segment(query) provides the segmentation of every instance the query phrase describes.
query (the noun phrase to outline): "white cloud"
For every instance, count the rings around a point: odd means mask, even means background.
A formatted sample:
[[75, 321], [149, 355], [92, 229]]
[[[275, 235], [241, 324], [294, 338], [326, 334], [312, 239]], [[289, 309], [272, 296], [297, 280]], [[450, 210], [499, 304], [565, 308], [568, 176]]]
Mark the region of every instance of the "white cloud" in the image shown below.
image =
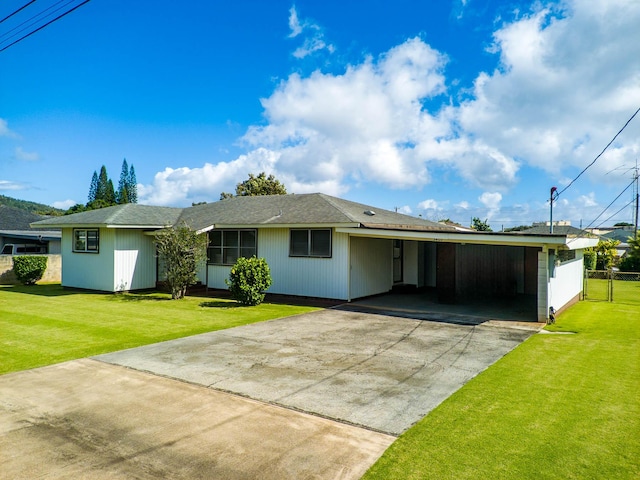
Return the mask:
[[[465, 186], [477, 187], [486, 192], [479, 202], [492, 214], [505, 215], [500, 201], [518, 183], [521, 167], [538, 168], [557, 176], [556, 185], [562, 186], [597, 155], [640, 104], [640, 42], [633, 42], [640, 22], [640, 2], [629, 0], [569, 0], [558, 4], [535, 3], [532, 11], [518, 13], [516, 18], [497, 27], [491, 51], [500, 57], [500, 66], [493, 72], [479, 72], [470, 91], [455, 91], [445, 76], [447, 57], [418, 38], [409, 39], [377, 57], [369, 57], [335, 75], [318, 70], [307, 76], [295, 73], [282, 81], [268, 98], [262, 99], [265, 123], [250, 127], [241, 140], [249, 153], [234, 160], [195, 168], [167, 169], [157, 174], [152, 185], [141, 186], [141, 198], [161, 204], [174, 204], [203, 197], [210, 200], [223, 190], [229, 191], [250, 172], [273, 171], [291, 192], [321, 191], [340, 196], [354, 184], [369, 182], [390, 188], [417, 189], [432, 181], [434, 173], [444, 170], [462, 179]], [[621, 176], [603, 174], [640, 155], [640, 120], [639, 116], [585, 176], [598, 176], [601, 182], [617, 183]], [[289, 13], [290, 37], [302, 42], [300, 57], [326, 48], [319, 25], [302, 18], [293, 6]], [[475, 213], [476, 207], [460, 201], [454, 208], [465, 215]], [[539, 207], [521, 208], [509, 214], [538, 212]], [[459, 94], [467, 95], [459, 106], [449, 99]]]
[[39, 154], [36, 152], [27, 152], [22, 149], [23, 148], [19, 146], [15, 148], [15, 158], [22, 161], [35, 161], [39, 160]]
[[424, 210], [435, 209], [433, 210], [438, 209], [439, 206], [437, 201], [433, 199], [428, 199], [423, 201], [418, 204], [419, 208], [423, 209]]
[[582, 195], [578, 197], [577, 202], [580, 204], [584, 207], [593, 207], [598, 206], [598, 203], [595, 199], [595, 192], [591, 192], [587, 195]]
[[79, 203], [74, 200], [68, 199], [66, 200], [53, 202], [52, 206], [55, 208], [66, 210], [70, 208], [72, 206], [78, 204], [76, 203]]
[[326, 49], [330, 54], [336, 50], [334, 46], [325, 42], [324, 38], [324, 34], [320, 26], [310, 20], [301, 20], [295, 6], [291, 6], [289, 13], [289, 25], [290, 31], [289, 38], [295, 38], [306, 33], [302, 46], [300, 46], [293, 52], [293, 56], [299, 59], [304, 58], [316, 52]]
[[274, 173], [279, 179], [283, 179], [274, 168], [276, 164], [279, 153], [260, 148], [229, 162], [221, 162], [214, 164], [207, 163], [201, 168], [169, 168], [157, 173], [151, 185], [138, 184], [138, 193], [140, 203], [156, 205], [184, 205], [190, 201], [210, 201], [217, 200], [222, 191], [233, 192], [237, 183], [247, 178], [249, 173], [258, 173], [263, 171], [269, 174]]
[[14, 138], [18, 136], [13, 131], [9, 129], [7, 121], [1, 118], [0, 119], [0, 137], [3, 137]]
[[287, 172], [303, 184], [331, 180], [337, 182], [343, 191], [349, 181], [371, 180], [396, 188], [422, 185], [430, 179], [424, 160], [439, 153], [438, 138], [450, 133], [447, 121], [431, 115], [422, 108], [422, 100], [444, 93], [443, 57], [419, 39], [415, 38], [395, 47], [375, 61], [370, 58], [358, 65], [349, 66], [343, 74], [335, 75], [316, 72], [305, 78], [295, 73], [280, 84], [270, 97], [262, 100], [268, 125], [251, 127], [243, 139], [250, 148], [264, 147], [281, 153], [277, 169]]
[[[504, 25], [495, 32], [493, 51], [500, 54], [500, 68], [493, 72], [480, 74], [475, 81], [472, 98], [451, 112], [459, 121], [463, 138], [481, 139], [485, 145], [502, 158], [496, 165], [498, 169], [514, 170], [513, 159], [559, 175], [570, 166], [583, 167], [597, 155], [640, 104], [640, 65], [635, 59], [640, 58], [640, 42], [629, 41], [636, 33], [640, 18], [640, 2], [626, 0], [572, 0], [555, 7], [540, 8]], [[638, 151], [640, 140], [637, 134], [630, 134], [621, 136], [608, 154], [609, 159], [619, 159], [624, 151]], [[618, 162], [603, 158], [589, 174], [600, 175], [599, 169], [616, 167]]]
[[295, 6], [291, 6], [289, 13], [290, 13], [289, 18], [289, 27], [291, 31], [289, 35], [290, 38], [294, 38], [303, 32], [303, 27], [300, 23]]
[[22, 190], [26, 188], [24, 185], [11, 181], [4, 180], [0, 180], [0, 190]]
[[407, 205], [404, 205], [404, 206], [397, 208], [396, 212], [404, 214], [409, 215], [412, 213], [412, 209]]
[[502, 200], [502, 195], [497, 192], [483, 192], [478, 199], [488, 210], [487, 217], [489, 218], [493, 217], [496, 213], [500, 211], [500, 204]]

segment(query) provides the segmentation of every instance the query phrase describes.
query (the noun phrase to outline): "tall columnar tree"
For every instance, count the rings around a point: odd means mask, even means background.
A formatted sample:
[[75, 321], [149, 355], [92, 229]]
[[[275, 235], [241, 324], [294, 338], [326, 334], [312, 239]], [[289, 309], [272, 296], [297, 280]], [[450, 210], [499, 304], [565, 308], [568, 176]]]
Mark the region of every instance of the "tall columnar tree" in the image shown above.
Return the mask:
[[127, 163], [126, 159], [123, 159], [122, 167], [118, 185], [117, 198], [117, 202], [120, 204], [130, 203], [129, 186], [129, 167]]
[[88, 203], [90, 203], [96, 200], [97, 191], [98, 185], [98, 175], [96, 171], [94, 171], [93, 174], [90, 186], [88, 198]]
[[107, 201], [109, 188], [109, 179], [106, 168], [103, 164], [102, 166], [98, 177], [95, 200], [100, 201]]
[[135, 170], [133, 165], [131, 165], [129, 172], [127, 185], [129, 200], [130, 203], [138, 203], [137, 186], [137, 182]]

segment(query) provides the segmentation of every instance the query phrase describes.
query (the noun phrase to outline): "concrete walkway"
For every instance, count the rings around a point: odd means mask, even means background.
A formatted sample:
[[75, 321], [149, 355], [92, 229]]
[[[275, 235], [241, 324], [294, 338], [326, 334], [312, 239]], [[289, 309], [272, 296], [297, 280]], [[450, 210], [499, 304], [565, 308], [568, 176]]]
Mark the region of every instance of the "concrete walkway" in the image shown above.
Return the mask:
[[0, 479], [214, 479], [358, 479], [396, 438], [198, 386], [92, 360], [86, 359], [0, 376]]

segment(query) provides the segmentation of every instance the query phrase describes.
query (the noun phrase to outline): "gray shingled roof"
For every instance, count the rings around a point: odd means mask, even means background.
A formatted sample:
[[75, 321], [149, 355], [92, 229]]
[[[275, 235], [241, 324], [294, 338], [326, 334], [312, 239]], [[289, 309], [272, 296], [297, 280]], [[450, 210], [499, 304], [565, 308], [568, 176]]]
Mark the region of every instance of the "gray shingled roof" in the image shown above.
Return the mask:
[[33, 226], [59, 226], [98, 225], [160, 227], [185, 222], [196, 230], [202, 230], [215, 225], [278, 225], [314, 224], [337, 225], [357, 224], [371, 228], [394, 228], [428, 230], [456, 230], [451, 227], [414, 217], [317, 193], [312, 194], [300, 194], [236, 197], [216, 202], [181, 209], [177, 208], [148, 206], [136, 204], [119, 205], [60, 217], [55, 217], [39, 222], [35, 222]]
[[[209, 204], [200, 205], [185, 209], [179, 220], [185, 222], [199, 231], [215, 224], [224, 225], [276, 225], [315, 224], [337, 225], [342, 224], [361, 224], [373, 227], [397, 227], [427, 229], [452, 229], [437, 223], [341, 199], [318, 193], [312, 194], [298, 194], [246, 197], [236, 197]], [[376, 213], [374, 215], [366, 214], [365, 211]]]
[[50, 226], [109, 225], [120, 226], [124, 227], [131, 226], [137, 226], [153, 228], [157, 228], [172, 225], [176, 222], [183, 210], [179, 208], [150, 206], [135, 204], [124, 204], [58, 217], [54, 217], [41, 221], [33, 223], [33, 227]]
[[[576, 227], [570, 226], [553, 226], [553, 234], [558, 235], [572, 236], [581, 237], [598, 237], [595, 235], [591, 235], [586, 231]], [[512, 232], [507, 233], [520, 234], [527, 234], [540, 235], [549, 234], [550, 227], [547, 225], [541, 225], [532, 227], [525, 230]]]

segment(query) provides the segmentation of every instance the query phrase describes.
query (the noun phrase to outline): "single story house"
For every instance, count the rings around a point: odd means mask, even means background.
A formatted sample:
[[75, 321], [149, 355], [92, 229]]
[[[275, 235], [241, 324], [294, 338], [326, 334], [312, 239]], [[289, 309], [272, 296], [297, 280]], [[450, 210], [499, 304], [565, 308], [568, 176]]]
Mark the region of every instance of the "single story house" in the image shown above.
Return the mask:
[[209, 288], [223, 289], [231, 267], [239, 256], [263, 256], [270, 266], [273, 282], [269, 293], [348, 300], [390, 292], [396, 284], [436, 290], [439, 303], [456, 303], [481, 298], [515, 298], [522, 295], [533, 299], [538, 320], [546, 320], [551, 305], [557, 311], [579, 299], [582, 290], [583, 250], [596, 244], [596, 240], [559, 234], [539, 234], [462, 231], [454, 227], [317, 193], [233, 198], [182, 209], [126, 204], [35, 222], [32, 227], [62, 227], [63, 286], [115, 292], [156, 287], [160, 270], [154, 244], [154, 232], [183, 222], [209, 238], [208, 261], [199, 271], [199, 278]]

